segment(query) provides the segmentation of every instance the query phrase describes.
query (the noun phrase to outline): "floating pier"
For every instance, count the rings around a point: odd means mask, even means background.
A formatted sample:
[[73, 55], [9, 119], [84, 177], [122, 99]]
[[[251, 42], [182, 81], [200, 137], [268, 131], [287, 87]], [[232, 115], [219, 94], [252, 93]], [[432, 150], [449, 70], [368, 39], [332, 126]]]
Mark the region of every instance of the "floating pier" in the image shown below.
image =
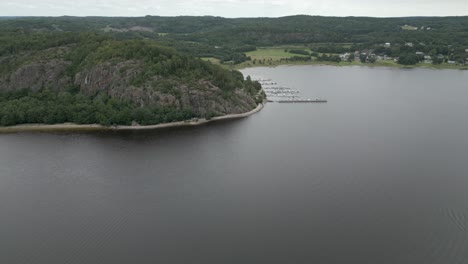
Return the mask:
[[319, 99], [321, 98], [311, 99], [301, 98], [299, 95], [300, 92], [291, 88], [283, 86], [278, 85], [274, 80], [268, 79], [258, 78], [260, 79], [254, 79], [261, 84], [262, 88], [265, 93], [268, 102], [289, 103], [325, 103], [328, 101], [325, 99]]
[[275, 102], [282, 103], [325, 103], [328, 101], [325, 99], [289, 99], [287, 100], [278, 100]]

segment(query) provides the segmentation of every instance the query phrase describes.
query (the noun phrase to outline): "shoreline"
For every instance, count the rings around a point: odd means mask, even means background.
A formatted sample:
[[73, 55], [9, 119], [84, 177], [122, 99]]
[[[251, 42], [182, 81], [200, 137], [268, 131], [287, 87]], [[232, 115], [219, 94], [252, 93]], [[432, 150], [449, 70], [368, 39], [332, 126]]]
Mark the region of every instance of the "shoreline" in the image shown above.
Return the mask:
[[48, 125], [42, 124], [26, 124], [4, 127], [0, 127], [0, 133], [38, 132], [81, 132], [104, 131], [129, 131], [152, 130], [175, 127], [193, 126], [197, 126], [217, 121], [235, 119], [247, 117], [258, 112], [263, 109], [265, 103], [259, 103], [256, 108], [248, 112], [237, 114], [231, 114], [214, 117], [209, 120], [202, 118], [198, 119], [198, 121], [181, 121], [144, 126], [110, 126], [108, 127], [97, 124], [76, 124], [72, 123], [52, 124]]
[[248, 65], [242, 64], [234, 69], [241, 70], [262, 67], [268, 67], [291, 66], [327, 66], [346, 67], [355, 66], [359, 67], [380, 68], [382, 67], [387, 68], [412, 69], [420, 69], [447, 70], [459, 70], [463, 71], [468, 70], [468, 65], [461, 66], [459, 65], [449, 66], [451, 65], [438, 65], [426, 64], [408, 65], [404, 65], [388, 63], [377, 63], [373, 64], [365, 63], [351, 63], [343, 62], [339, 63], [335, 62], [327, 62], [323, 61], [319, 62], [299, 62], [275, 63], [270, 65], [264, 64]]

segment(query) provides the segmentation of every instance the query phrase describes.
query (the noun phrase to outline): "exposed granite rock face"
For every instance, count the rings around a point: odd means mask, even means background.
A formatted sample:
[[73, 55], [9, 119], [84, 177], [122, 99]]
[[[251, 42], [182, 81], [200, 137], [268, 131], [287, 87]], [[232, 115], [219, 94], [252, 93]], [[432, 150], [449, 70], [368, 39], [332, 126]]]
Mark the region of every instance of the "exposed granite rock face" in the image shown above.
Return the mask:
[[62, 58], [54, 58], [52, 59], [44, 59], [24, 64], [7, 73], [0, 73], [0, 90], [7, 91], [14, 90], [29, 89], [36, 91], [42, 88], [47, 88], [58, 91], [65, 90], [72, 86], [78, 87], [84, 94], [91, 96], [103, 92], [116, 99], [129, 100], [141, 106], [173, 107], [179, 109], [190, 109], [195, 113], [201, 116], [210, 115], [219, 115], [241, 113], [249, 111], [256, 107], [254, 99], [247, 93], [241, 89], [237, 89], [227, 96], [222, 90], [207, 80], [200, 80], [194, 84], [189, 84], [177, 79], [166, 78], [156, 75], [145, 79], [143, 83], [134, 81], [142, 72], [143, 62], [135, 60], [130, 60], [118, 62], [104, 62], [80, 71], [74, 76], [69, 76], [66, 71], [72, 63]]
[[[256, 107], [256, 103], [252, 97], [240, 89], [236, 90], [233, 94], [226, 98], [220, 88], [215, 86], [211, 82], [201, 80], [193, 87], [175, 80], [168, 80], [160, 76], [154, 76], [142, 84], [137, 85], [133, 84], [134, 80], [141, 72], [142, 63], [137, 61], [125, 61], [114, 64], [108, 63], [99, 64], [77, 74], [74, 79], [74, 84], [80, 87], [81, 91], [88, 95], [94, 95], [100, 92], [105, 92], [113, 98], [129, 100], [141, 106], [148, 106], [173, 107], [179, 109], [191, 109], [197, 114], [201, 116], [209, 114], [221, 115], [247, 112]], [[165, 88], [161, 88], [161, 83], [164, 83]]]
[[132, 99], [131, 96], [134, 90], [138, 89], [130, 84], [133, 79], [142, 71], [138, 70], [142, 67], [141, 63], [134, 61], [126, 61], [114, 64], [106, 63], [96, 65], [89, 69], [84, 70], [76, 74], [74, 78], [74, 84], [80, 87], [80, 90], [87, 95], [94, 95], [100, 92], [104, 92], [115, 98], [121, 98]]
[[17, 90], [28, 89], [36, 91], [42, 88], [49, 88], [55, 90], [60, 90], [70, 85], [71, 78], [66, 75], [65, 72], [67, 68], [71, 63], [60, 59], [54, 59], [52, 60], [32, 62], [21, 66], [11, 73], [0, 78], [0, 90]]

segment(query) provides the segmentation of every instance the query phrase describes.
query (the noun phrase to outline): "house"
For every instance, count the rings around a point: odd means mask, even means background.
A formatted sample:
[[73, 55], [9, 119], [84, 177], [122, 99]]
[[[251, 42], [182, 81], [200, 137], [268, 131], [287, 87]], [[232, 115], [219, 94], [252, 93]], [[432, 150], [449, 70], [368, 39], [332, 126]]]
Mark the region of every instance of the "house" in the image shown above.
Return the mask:
[[431, 56], [427, 55], [425, 55], [424, 58], [426, 60], [430, 60], [433, 58]]
[[465, 49], [465, 52], [468, 53], [468, 49]]
[[424, 52], [417, 52], [414, 54], [419, 55], [424, 55]]
[[438, 55], [438, 59], [443, 59], [446, 57], [444, 55], [440, 54]]
[[447, 63], [450, 64], [456, 64], [456, 61], [449, 60]]
[[429, 64], [430, 64], [434, 61], [430, 60], [424, 60], [424, 63]]
[[339, 55], [340, 59], [343, 61], [349, 60], [348, 59], [350, 55], [349, 53], [347, 53]]
[[385, 43], [384, 46], [386, 48], [390, 48], [391, 47], [391, 43]]
[[409, 42], [404, 44], [406, 45], [404, 46], [413, 47], [413, 43]]

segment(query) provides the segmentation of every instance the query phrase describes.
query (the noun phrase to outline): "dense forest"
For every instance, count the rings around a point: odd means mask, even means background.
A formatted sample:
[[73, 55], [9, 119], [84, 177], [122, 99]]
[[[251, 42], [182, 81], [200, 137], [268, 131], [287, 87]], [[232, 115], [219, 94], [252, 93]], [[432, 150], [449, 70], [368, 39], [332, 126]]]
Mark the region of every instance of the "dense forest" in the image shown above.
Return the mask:
[[[345, 17], [327, 17], [299, 15], [279, 18], [238, 18], [234, 19], [208, 16], [202, 17], [166, 17], [150, 16], [134, 18], [85, 17], [23, 18], [17, 18], [0, 21], [0, 27], [3, 32], [15, 36], [32, 32], [50, 33], [59, 32], [105, 32], [111, 34], [120, 39], [152, 39], [166, 46], [172, 47], [184, 54], [199, 57], [213, 57], [219, 59], [223, 62], [236, 64], [250, 59], [243, 53], [254, 50], [258, 47], [295, 44], [306, 45], [325, 43], [329, 44], [328, 52], [338, 53], [379, 47], [384, 43], [389, 43], [403, 45], [407, 43], [422, 45], [428, 50], [441, 49], [449, 49], [448, 53], [460, 54], [459, 51], [468, 49], [468, 17], [417, 17], [395, 18]], [[394, 56], [399, 56], [398, 45], [389, 50]], [[342, 43], [352, 44], [352, 47], [343, 48]]]
[[70, 91], [56, 92], [46, 89], [36, 92], [24, 90], [0, 93], [0, 126], [8, 126], [20, 124], [31, 124], [40, 123], [51, 124], [71, 122], [78, 124], [99, 124], [107, 126], [114, 125], [131, 125], [133, 121], [141, 125], [147, 125], [177, 121], [187, 120], [197, 116], [189, 108], [181, 111], [175, 108], [167, 107], [163, 108], [154, 106], [150, 107], [138, 107], [130, 102], [121, 100], [112, 99], [106, 93], [101, 93], [96, 96], [86, 96], [81, 93]]

